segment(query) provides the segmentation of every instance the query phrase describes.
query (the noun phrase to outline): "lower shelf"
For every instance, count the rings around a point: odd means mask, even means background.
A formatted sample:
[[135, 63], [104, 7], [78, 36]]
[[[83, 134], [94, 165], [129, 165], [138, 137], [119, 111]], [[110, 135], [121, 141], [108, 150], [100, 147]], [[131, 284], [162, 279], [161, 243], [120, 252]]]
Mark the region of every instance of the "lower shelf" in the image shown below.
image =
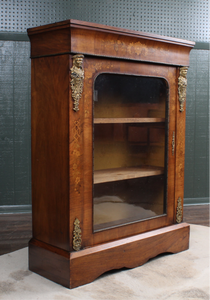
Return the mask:
[[54, 247], [33, 239], [29, 243], [29, 268], [30, 270], [66, 287], [70, 288], [74, 288], [91, 282], [105, 272], [110, 270], [124, 268], [122, 267], [131, 268], [139, 266], [145, 263], [150, 259], [162, 253], [176, 253], [189, 249], [189, 225], [185, 223], [181, 223], [159, 229], [111, 242], [95, 246], [75, 252], [68, 252]]

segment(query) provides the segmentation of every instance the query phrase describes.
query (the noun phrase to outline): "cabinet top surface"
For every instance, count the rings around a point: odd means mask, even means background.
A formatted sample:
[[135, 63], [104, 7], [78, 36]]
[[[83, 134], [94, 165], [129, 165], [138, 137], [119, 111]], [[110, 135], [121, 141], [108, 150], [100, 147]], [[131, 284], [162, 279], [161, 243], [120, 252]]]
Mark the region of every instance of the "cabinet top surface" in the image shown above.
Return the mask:
[[121, 35], [128, 36], [132, 36], [136, 38], [147, 39], [162, 42], [176, 44], [193, 48], [195, 44], [195, 42], [190, 41], [171, 37], [163, 36], [155, 34], [132, 30], [110, 26], [94, 23], [83, 21], [71, 19], [70, 19], [68, 20], [67, 20], [50, 24], [32, 28], [29, 28], [27, 31], [29, 36], [34, 34], [38, 34], [44, 32], [50, 31], [67, 28], [71, 29], [73, 28], [91, 30]]

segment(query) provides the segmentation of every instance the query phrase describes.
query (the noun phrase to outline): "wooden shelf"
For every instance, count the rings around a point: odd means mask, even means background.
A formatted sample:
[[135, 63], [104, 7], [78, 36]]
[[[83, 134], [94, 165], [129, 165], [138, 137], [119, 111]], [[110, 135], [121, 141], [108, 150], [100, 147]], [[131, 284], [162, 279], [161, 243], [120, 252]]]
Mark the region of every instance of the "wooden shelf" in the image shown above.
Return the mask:
[[120, 123], [161, 123], [165, 122], [165, 118], [155, 118], [151, 117], [153, 118], [94, 118], [94, 124], [103, 124]]
[[94, 184], [117, 181], [130, 179], [144, 177], [159, 175], [163, 174], [164, 172], [164, 168], [160, 167], [142, 166], [144, 167], [138, 167], [118, 168], [110, 169], [98, 170], [94, 171]]

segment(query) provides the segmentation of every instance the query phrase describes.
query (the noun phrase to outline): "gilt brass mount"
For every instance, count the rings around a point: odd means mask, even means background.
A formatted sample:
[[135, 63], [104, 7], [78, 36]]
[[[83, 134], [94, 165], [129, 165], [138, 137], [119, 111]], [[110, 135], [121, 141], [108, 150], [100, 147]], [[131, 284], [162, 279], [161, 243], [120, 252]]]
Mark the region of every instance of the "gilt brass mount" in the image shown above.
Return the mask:
[[81, 98], [83, 90], [84, 72], [83, 65], [82, 67], [84, 55], [80, 54], [78, 54], [73, 56], [73, 65], [71, 69], [70, 68], [71, 74], [71, 79], [70, 84], [71, 82], [72, 96], [74, 103], [74, 105], [73, 110], [77, 112], [78, 110], [79, 112], [79, 101]]
[[184, 103], [186, 99], [186, 95], [187, 81], [187, 75], [188, 67], [180, 67], [180, 73], [178, 79], [178, 91], [180, 106], [180, 112], [183, 112], [184, 110]]
[[81, 233], [80, 222], [77, 217], [74, 222], [73, 240], [73, 248], [75, 251], [79, 251], [81, 248], [81, 241], [82, 243]]
[[176, 217], [176, 221], [177, 223], [181, 223], [182, 221], [182, 214], [183, 216], [182, 209], [182, 200], [180, 196], [177, 201], [177, 208]]

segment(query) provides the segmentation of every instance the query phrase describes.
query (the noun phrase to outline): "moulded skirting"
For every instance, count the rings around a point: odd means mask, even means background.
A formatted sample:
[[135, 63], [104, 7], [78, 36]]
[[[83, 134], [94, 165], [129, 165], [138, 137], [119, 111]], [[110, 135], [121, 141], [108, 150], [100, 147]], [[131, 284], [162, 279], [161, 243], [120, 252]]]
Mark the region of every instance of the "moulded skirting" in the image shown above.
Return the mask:
[[0, 206], [0, 214], [5, 214], [22, 213], [31, 213], [32, 211], [32, 206], [30, 205], [2, 205], [4, 206]]
[[189, 205], [198, 205], [209, 204], [209, 198], [207, 197], [204, 197], [200, 198], [184, 198], [184, 206]]

